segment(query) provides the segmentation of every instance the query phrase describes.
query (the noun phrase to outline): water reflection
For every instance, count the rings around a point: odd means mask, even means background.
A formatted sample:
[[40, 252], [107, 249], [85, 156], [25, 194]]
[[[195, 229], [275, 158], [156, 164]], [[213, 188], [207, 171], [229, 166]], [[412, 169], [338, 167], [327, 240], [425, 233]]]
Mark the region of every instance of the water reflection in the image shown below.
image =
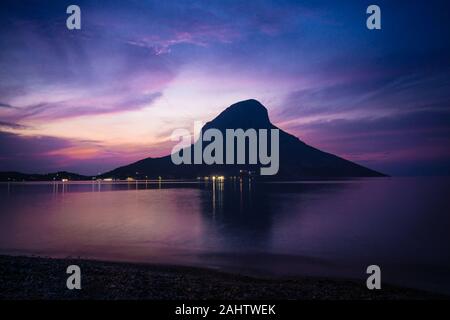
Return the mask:
[[274, 272], [284, 274], [340, 275], [353, 277], [364, 276], [364, 266], [374, 263], [382, 265], [385, 278], [415, 286], [450, 288], [450, 253], [449, 179], [388, 179], [283, 183], [257, 183], [253, 180], [236, 178], [181, 181], [152, 180], [116, 182], [92, 181], [81, 183], [65, 182], [0, 184], [0, 253], [28, 253], [57, 256], [78, 256], [101, 259], [188, 264], [261, 272]]

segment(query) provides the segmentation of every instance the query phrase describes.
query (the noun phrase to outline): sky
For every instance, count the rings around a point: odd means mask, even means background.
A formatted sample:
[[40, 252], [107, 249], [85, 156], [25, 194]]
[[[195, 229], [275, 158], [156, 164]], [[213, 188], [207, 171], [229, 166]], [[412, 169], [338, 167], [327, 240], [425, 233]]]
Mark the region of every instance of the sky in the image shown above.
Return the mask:
[[[0, 7], [0, 170], [42, 173], [64, 170], [93, 175], [148, 157], [167, 155], [176, 143], [169, 139], [173, 129], [184, 128], [193, 131], [194, 121], [208, 122], [228, 106], [238, 101], [253, 98], [265, 105], [274, 124], [315, 147], [391, 175], [450, 175], [450, 21], [446, 18], [450, 5], [444, 1], [236, 1], [232, 0], [184, 1], [63, 1], [16, 1], [2, 0]], [[366, 8], [375, 3], [381, 8], [381, 30], [368, 30]], [[72, 3], [81, 8], [81, 30], [68, 30], [66, 9]]]

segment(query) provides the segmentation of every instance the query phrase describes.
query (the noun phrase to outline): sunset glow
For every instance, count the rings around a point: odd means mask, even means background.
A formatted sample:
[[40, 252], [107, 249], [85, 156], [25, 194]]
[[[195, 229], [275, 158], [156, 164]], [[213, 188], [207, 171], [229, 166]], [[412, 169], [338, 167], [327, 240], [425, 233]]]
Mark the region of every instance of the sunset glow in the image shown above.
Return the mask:
[[[7, 0], [8, 10], [0, 13], [5, 26], [0, 33], [0, 164], [1, 170], [49, 172], [63, 170], [93, 175], [147, 157], [165, 156], [174, 145], [169, 134], [176, 128], [191, 128], [194, 121], [208, 122], [229, 105], [241, 100], [255, 98], [265, 105], [274, 124], [316, 147], [390, 174], [444, 174], [449, 172], [450, 154], [450, 75], [448, 30], [437, 30], [436, 14], [447, 11], [433, 8], [435, 16], [429, 15], [429, 8], [421, 5], [406, 7], [391, 1], [381, 1], [386, 11], [381, 32], [369, 32], [364, 26], [364, 6], [322, 1], [307, 5], [292, 1], [269, 1], [255, 7], [252, 2], [230, 1], [187, 2], [183, 5], [157, 1], [138, 1], [123, 8], [119, 1], [102, 4], [78, 1], [83, 13], [82, 30], [70, 31], [65, 28], [65, 1], [40, 1], [35, 7]], [[408, 22], [420, 16], [422, 27], [408, 34]]]

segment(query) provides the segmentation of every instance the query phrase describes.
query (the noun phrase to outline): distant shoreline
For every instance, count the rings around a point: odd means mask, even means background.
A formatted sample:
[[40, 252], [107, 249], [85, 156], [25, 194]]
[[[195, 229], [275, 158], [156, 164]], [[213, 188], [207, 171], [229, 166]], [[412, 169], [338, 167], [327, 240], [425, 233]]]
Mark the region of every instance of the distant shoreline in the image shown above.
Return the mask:
[[[140, 179], [126, 180], [122, 179], [110, 180], [97, 179], [75, 180], [12, 180], [0, 180], [0, 184], [16, 184], [27, 183], [36, 184], [43, 183], [48, 184], [52, 183], [59, 184], [91, 184], [95, 183], [108, 184], [128, 184], [136, 183], [140, 184], [151, 183], [200, 183], [213, 182], [213, 179], [193, 178], [169, 178], [165, 179]], [[310, 177], [306, 177], [301, 179], [285, 180], [281, 180], [272, 179], [274, 180], [252, 179], [252, 182], [257, 183], [295, 183], [302, 182], [306, 183], [335, 182], [345, 182], [367, 180], [389, 179], [393, 177], [385, 176], [387, 177], [316, 177], [318, 178]], [[240, 179], [225, 178], [217, 182], [232, 182]], [[409, 178], [407, 177], [395, 177], [398, 178]]]
[[[360, 281], [305, 277], [288, 278], [252, 277], [227, 273], [201, 268], [147, 264], [97, 261], [93, 260], [65, 259], [0, 255], [0, 300], [10, 300], [35, 299], [40, 300], [93, 299], [97, 300], [124, 299], [185, 300], [194, 299], [235, 299], [316, 300], [364, 300], [449, 299], [450, 297], [429, 292], [386, 285], [380, 291], [370, 291]], [[81, 282], [82, 290], [67, 290], [66, 285], [67, 276], [66, 268], [73, 264], [80, 266], [82, 278]]]

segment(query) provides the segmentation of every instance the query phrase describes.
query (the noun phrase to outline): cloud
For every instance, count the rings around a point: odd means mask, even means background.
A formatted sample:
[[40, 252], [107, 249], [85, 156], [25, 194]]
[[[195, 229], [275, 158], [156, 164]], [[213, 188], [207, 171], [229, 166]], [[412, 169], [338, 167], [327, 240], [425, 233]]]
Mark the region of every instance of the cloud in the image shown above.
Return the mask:
[[27, 129], [30, 127], [16, 123], [7, 122], [3, 121], [0, 121], [0, 130], [1, 128], [12, 129]]
[[450, 62], [438, 64], [442, 59], [442, 54], [430, 53], [431, 58], [437, 58], [433, 62], [419, 63], [425, 59], [423, 54], [403, 56], [404, 64], [398, 61], [398, 57], [393, 56], [381, 65], [374, 58], [361, 61], [361, 57], [350, 65], [339, 58], [320, 67], [313, 77], [317, 81], [310, 83], [307, 87], [294, 90], [287, 94], [282, 104], [283, 108], [277, 117], [286, 119], [316, 118], [321, 116], [325, 118], [342, 117], [342, 114], [362, 116], [378, 116], [401, 111], [405, 112], [420, 109], [448, 108], [450, 104]]
[[[83, 173], [94, 173], [96, 169], [111, 168], [110, 160], [101, 150], [101, 145], [94, 141], [82, 141], [74, 139], [68, 139], [46, 136], [29, 136], [0, 131], [0, 171], [20, 171], [28, 173], [42, 173], [53, 172], [61, 170], [79, 171]], [[95, 152], [95, 154], [89, 154], [89, 150]]]
[[33, 136], [13, 133], [0, 130], [0, 171], [19, 171], [27, 173], [44, 173], [60, 171], [69, 171], [89, 175], [95, 175], [99, 173], [109, 171], [117, 167], [151, 156], [159, 156], [166, 155], [170, 151], [165, 144], [158, 144], [146, 145], [138, 142], [132, 143], [120, 143], [115, 145], [111, 145], [101, 141], [76, 139], [62, 138], [50, 136]]
[[134, 97], [126, 97], [118, 99], [107, 97], [96, 97], [89, 99], [75, 99], [55, 102], [43, 103], [27, 106], [23, 108], [12, 117], [14, 118], [23, 120], [26, 119], [43, 119], [52, 120], [76, 117], [98, 115], [120, 113], [133, 111], [148, 107], [157, 99], [161, 97], [161, 93], [157, 92]]
[[0, 108], [11, 109], [15, 109], [18, 107], [15, 107], [9, 104], [0, 102]]
[[[450, 145], [450, 110], [432, 110], [423, 110], [378, 117], [367, 117], [351, 119], [318, 120], [293, 126], [289, 129], [306, 142], [329, 152], [337, 154], [346, 158], [390, 174], [407, 174], [411, 175], [423, 173], [432, 174], [450, 174], [450, 151], [447, 146]], [[421, 168], [420, 171], [414, 172], [414, 168]]]
[[52, 171], [57, 168], [57, 163], [56, 159], [51, 159], [44, 157], [46, 153], [73, 145], [72, 141], [51, 137], [29, 137], [0, 131], [0, 171], [20, 171], [33, 172], [34, 170], [42, 172], [43, 171]]
[[[435, 1], [406, 7], [390, 0], [382, 3], [387, 15], [382, 32], [369, 32], [364, 26], [364, 7], [321, 0], [308, 4], [288, 0], [272, 1], [133, 1], [124, 6], [123, 1], [100, 2], [79, 0], [82, 11], [82, 30], [71, 32], [65, 26], [67, 1], [36, 0], [22, 1], [5, 0], [0, 3], [0, 20], [4, 22], [0, 35], [0, 42], [8, 44], [0, 49], [0, 127], [6, 131], [22, 132], [28, 135], [14, 137], [2, 135], [2, 139], [28, 145], [33, 141], [29, 135], [35, 134], [52, 146], [58, 142], [46, 135], [78, 135], [76, 128], [83, 128], [84, 137], [94, 134], [90, 129], [95, 124], [95, 137], [106, 140], [99, 143], [90, 143], [75, 139], [58, 141], [69, 144], [40, 154], [49, 161], [59, 158], [55, 165], [78, 167], [73, 158], [83, 157], [83, 165], [91, 161], [92, 167], [98, 167], [97, 157], [112, 165], [119, 152], [117, 138], [123, 139], [124, 149], [136, 156], [143, 154], [129, 145], [133, 142], [191, 117], [203, 118], [243, 97], [251, 96], [268, 103], [273, 120], [288, 130], [292, 129], [309, 142], [325, 149], [363, 161], [376, 161], [377, 165], [397, 159], [414, 158], [413, 149], [415, 145], [427, 154], [437, 156], [444, 145], [448, 144], [444, 111], [450, 108], [450, 46], [444, 39], [450, 38], [445, 17], [449, 5]], [[422, 24], [415, 26], [408, 23], [418, 17]], [[36, 145], [46, 150], [46, 144], [36, 141]], [[48, 167], [44, 160], [39, 162], [36, 155], [36, 163]], [[27, 132], [25, 126], [33, 127], [33, 132]], [[116, 147], [102, 148], [108, 143]], [[425, 145], [433, 146], [425, 152]]]
[[[97, 5], [92, 8], [92, 4], [82, 2], [83, 11], [91, 13], [83, 15], [83, 29], [79, 32], [69, 32], [65, 26], [65, 9], [64, 4], [48, 2], [48, 6], [40, 3], [24, 5], [13, 2], [7, 4], [8, 14], [1, 13], [0, 17], [7, 21], [0, 35], [0, 42], [9, 44], [0, 53], [0, 68], [2, 72], [0, 79], [0, 94], [2, 98], [0, 110], [10, 110], [7, 119], [11, 123], [23, 117], [46, 116], [58, 118], [76, 116], [76, 110], [82, 115], [92, 115], [120, 112], [121, 106], [124, 112], [141, 108], [144, 103], [137, 100], [147, 100], [148, 105], [162, 92], [167, 84], [177, 75], [178, 63], [166, 61], [147, 48], [131, 45], [122, 39], [120, 33], [108, 32], [109, 29], [89, 18], [104, 10]], [[115, 17], [109, 16], [112, 22]], [[88, 99], [91, 103], [85, 103]], [[131, 30], [130, 35], [135, 33]]]

